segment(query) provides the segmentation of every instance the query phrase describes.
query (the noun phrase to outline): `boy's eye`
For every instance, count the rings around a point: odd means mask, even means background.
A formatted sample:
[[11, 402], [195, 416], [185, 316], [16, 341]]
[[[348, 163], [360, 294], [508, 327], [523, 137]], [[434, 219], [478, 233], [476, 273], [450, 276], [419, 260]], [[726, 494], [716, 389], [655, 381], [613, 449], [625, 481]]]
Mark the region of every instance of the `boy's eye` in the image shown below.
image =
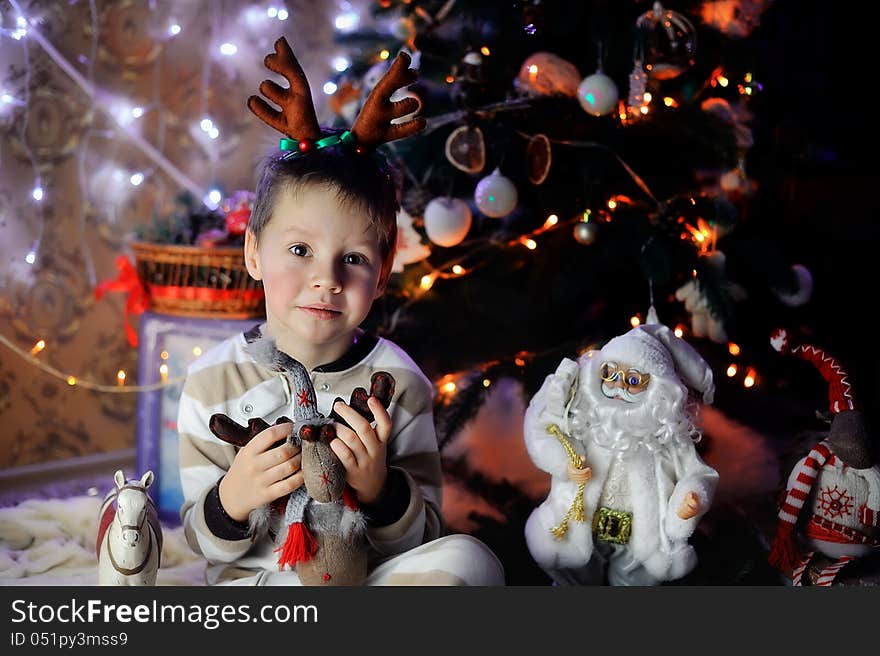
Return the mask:
[[295, 244], [288, 249], [294, 255], [300, 257], [305, 257], [310, 254], [310, 250], [308, 246], [304, 244]]
[[368, 259], [363, 255], [359, 253], [349, 253], [344, 256], [344, 263], [354, 265], [367, 264], [369, 263]]

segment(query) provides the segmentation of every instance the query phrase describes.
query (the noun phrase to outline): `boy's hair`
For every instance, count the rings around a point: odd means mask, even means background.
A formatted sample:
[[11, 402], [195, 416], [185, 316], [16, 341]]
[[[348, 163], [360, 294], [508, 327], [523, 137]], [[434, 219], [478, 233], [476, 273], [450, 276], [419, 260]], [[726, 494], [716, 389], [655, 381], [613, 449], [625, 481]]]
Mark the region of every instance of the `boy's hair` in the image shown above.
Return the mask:
[[295, 194], [310, 186], [323, 187], [335, 194], [340, 202], [363, 211], [378, 234], [382, 261], [380, 280], [386, 282], [391, 273], [397, 238], [396, 216], [399, 209], [397, 172], [380, 152], [358, 153], [348, 146], [338, 145], [318, 149], [298, 157], [287, 158], [276, 152], [264, 158], [260, 165], [254, 204], [247, 227], [258, 241], [275, 208], [280, 192], [288, 190]]

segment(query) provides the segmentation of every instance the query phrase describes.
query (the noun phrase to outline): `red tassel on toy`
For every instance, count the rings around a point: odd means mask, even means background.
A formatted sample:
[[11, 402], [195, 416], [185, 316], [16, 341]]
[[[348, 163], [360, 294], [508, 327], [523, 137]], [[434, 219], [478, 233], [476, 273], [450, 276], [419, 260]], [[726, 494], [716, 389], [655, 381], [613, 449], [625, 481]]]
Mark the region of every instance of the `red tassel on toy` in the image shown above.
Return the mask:
[[792, 535], [793, 526], [787, 523], [784, 523], [779, 526], [768, 556], [768, 560], [771, 565], [784, 572], [789, 573], [798, 565], [800, 557], [794, 543]]
[[314, 538], [303, 523], [299, 522], [290, 524], [285, 542], [282, 546], [275, 549], [274, 552], [282, 551], [278, 560], [279, 568], [282, 571], [285, 565], [290, 565], [292, 569], [297, 562], [306, 561], [312, 558], [316, 552], [317, 544]]
[[345, 505], [348, 509], [355, 511], [359, 509], [359, 504], [356, 496], [353, 490], [350, 486], [346, 485], [343, 490], [342, 498]]

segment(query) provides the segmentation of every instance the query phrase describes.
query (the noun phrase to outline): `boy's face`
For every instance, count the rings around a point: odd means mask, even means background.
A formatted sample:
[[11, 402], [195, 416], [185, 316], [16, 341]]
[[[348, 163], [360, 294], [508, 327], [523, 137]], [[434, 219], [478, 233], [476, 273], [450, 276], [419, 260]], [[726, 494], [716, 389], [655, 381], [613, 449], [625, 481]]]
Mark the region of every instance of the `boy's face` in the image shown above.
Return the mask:
[[373, 302], [382, 292], [379, 282], [382, 261], [378, 235], [366, 216], [356, 208], [341, 204], [334, 189], [307, 185], [295, 196], [288, 190], [280, 190], [272, 216], [256, 244], [250, 231], [246, 234], [245, 257], [248, 270], [254, 278], [262, 280], [266, 298], [267, 319], [270, 330], [281, 346], [291, 340], [304, 340], [309, 346], [323, 346], [344, 350], [350, 342], [354, 331], [366, 317]]

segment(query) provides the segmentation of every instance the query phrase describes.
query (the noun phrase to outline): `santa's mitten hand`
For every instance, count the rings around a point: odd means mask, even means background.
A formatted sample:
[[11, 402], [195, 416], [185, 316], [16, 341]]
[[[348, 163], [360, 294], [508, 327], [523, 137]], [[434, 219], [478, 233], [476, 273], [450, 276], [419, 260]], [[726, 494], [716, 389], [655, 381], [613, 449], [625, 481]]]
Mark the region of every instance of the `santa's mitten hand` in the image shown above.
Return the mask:
[[687, 520], [696, 516], [700, 509], [700, 504], [698, 495], [692, 491], [687, 493], [677, 512], [678, 517], [683, 520]]
[[577, 379], [579, 368], [576, 362], [566, 358], [560, 364], [555, 372], [547, 377], [538, 395], [543, 394], [543, 414], [547, 424], [560, 422], [566, 413], [566, 408], [575, 391], [574, 387]]

